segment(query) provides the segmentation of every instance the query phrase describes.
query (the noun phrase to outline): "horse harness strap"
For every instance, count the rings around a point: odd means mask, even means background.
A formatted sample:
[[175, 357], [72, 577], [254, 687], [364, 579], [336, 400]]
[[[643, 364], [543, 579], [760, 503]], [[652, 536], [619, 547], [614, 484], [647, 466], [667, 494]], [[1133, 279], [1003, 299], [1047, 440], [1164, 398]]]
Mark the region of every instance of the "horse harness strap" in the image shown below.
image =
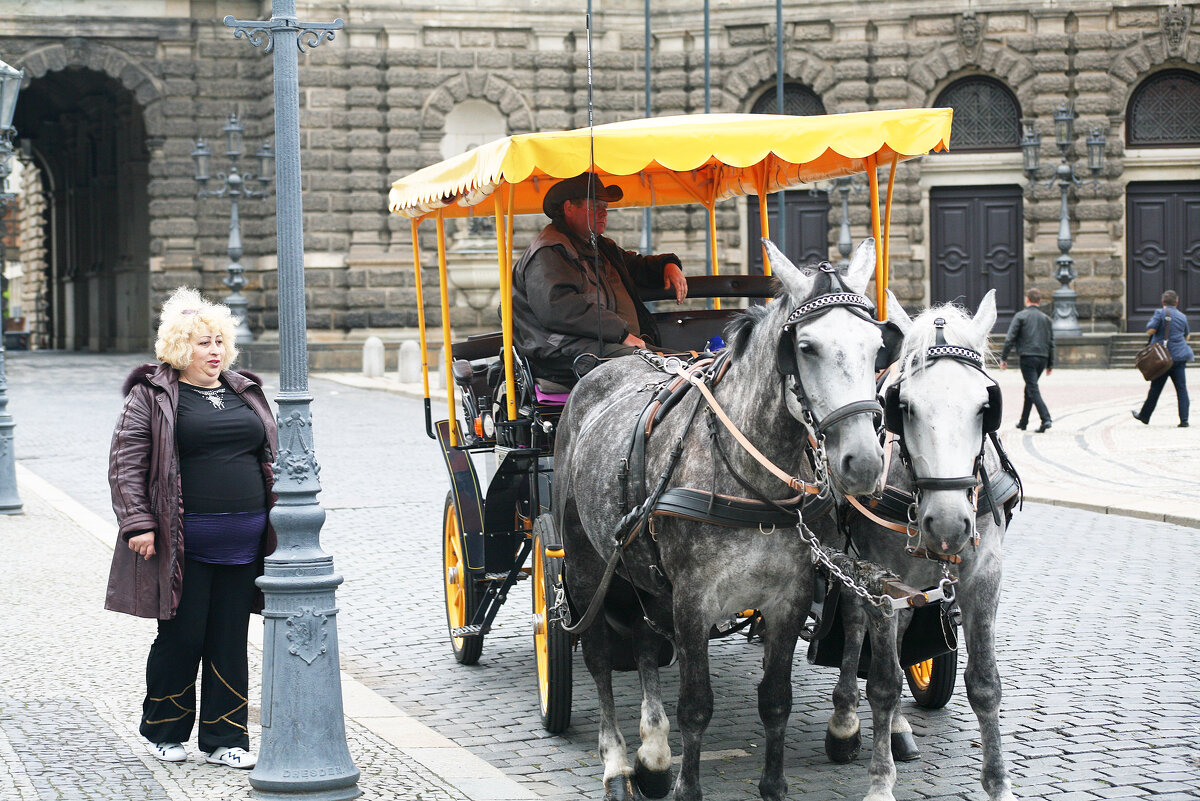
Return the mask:
[[694, 386], [702, 395], [715, 415], [743, 449], [771, 474], [792, 489], [804, 494], [817, 495], [823, 493], [823, 487], [809, 483], [798, 477], [793, 476], [778, 466], [756, 448], [727, 415], [706, 384], [690, 374], [681, 366], [668, 365], [667, 369], [675, 372]]

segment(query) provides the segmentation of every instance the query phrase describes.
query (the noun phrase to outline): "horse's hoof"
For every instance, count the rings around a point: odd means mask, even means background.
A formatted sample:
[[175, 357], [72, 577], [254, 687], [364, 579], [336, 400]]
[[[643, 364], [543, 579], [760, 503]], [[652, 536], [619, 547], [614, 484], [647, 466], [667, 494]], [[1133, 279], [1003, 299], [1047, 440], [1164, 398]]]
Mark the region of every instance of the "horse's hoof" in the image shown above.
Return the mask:
[[636, 797], [628, 775], [620, 775], [604, 781], [605, 797], [604, 801], [636, 801]]
[[854, 761], [859, 755], [861, 748], [861, 732], [857, 731], [851, 736], [847, 738], [837, 738], [827, 731], [825, 739], [825, 749], [828, 757], [833, 763], [844, 764]]
[[921, 756], [919, 749], [911, 732], [893, 732], [891, 735], [891, 747], [893, 759], [897, 761], [910, 761], [919, 760]]
[[638, 789], [644, 797], [654, 799], [667, 797], [674, 783], [674, 779], [670, 768], [663, 771], [652, 771], [643, 764], [640, 759], [635, 762], [634, 779]]

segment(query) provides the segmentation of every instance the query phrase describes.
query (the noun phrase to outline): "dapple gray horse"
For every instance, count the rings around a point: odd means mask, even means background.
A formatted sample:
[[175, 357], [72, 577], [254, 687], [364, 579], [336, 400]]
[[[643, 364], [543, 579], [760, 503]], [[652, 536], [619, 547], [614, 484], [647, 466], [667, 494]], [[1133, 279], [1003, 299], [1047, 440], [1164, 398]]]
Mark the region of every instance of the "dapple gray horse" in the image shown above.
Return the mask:
[[[599, 733], [606, 799], [634, 798], [633, 777], [644, 795], [659, 797], [670, 791], [669, 725], [662, 702], [658, 673], [659, 638], [654, 629], [674, 639], [680, 665], [680, 690], [677, 711], [683, 742], [682, 766], [673, 785], [676, 800], [698, 801], [701, 740], [714, 708], [707, 653], [711, 627], [749, 608], [761, 610], [764, 653], [758, 707], [766, 732], [765, 762], [759, 786], [763, 799], [784, 799], [787, 787], [783, 774], [784, 735], [792, 701], [790, 677], [797, 635], [811, 603], [813, 570], [810, 547], [801, 540], [797, 528], [734, 528], [664, 517], [655, 519], [623, 551], [621, 570], [607, 592], [656, 624], [634, 620], [636, 662], [643, 689], [637, 768], [630, 769], [615, 713], [611, 675], [615, 648], [625, 647], [600, 620], [581, 631], [584, 659], [596, 683], [602, 716]], [[783, 291], [768, 306], [754, 308], [728, 329], [730, 367], [711, 391], [732, 422], [763, 455], [790, 475], [812, 480], [813, 472], [805, 456], [811, 420], [823, 444], [834, 492], [867, 493], [880, 483], [883, 465], [875, 414], [874, 365], [882, 341], [878, 327], [861, 308], [815, 301], [844, 289], [857, 304], [875, 265], [874, 242], [868, 239], [859, 247], [841, 284], [827, 269], [798, 269], [768, 242], [770, 263]], [[631, 431], [666, 376], [644, 359], [634, 356], [608, 362], [585, 376], [573, 391], [560, 421], [556, 442], [553, 508], [566, 553], [564, 577], [574, 608], [589, 607], [613, 555], [623, 514], [618, 467], [628, 455]], [[695, 389], [656, 426], [646, 448], [645, 484], [651, 488], [661, 479], [677, 443], [682, 452], [669, 482], [672, 487], [690, 487], [728, 496], [760, 495], [781, 501], [797, 494], [735, 442], [730, 429], [712, 421], [707, 404]], [[871, 706], [880, 720], [889, 720], [899, 701], [901, 674], [885, 665]], [[872, 799], [889, 799], [896, 775], [889, 747], [877, 748], [871, 765]], [[894, 617], [884, 620], [878, 637], [884, 650], [894, 645]], [[781, 376], [776, 364], [790, 365], [790, 374]]]
[[[895, 457], [890, 460], [888, 485], [911, 494], [915, 475], [925, 478], [972, 476], [981, 448], [989, 475], [997, 475], [1001, 464], [993, 446], [985, 446], [984, 420], [989, 410], [989, 387], [995, 384], [983, 371], [955, 358], [928, 359], [929, 348], [937, 343], [936, 320], [942, 319], [945, 343], [961, 346], [980, 354], [988, 353], [987, 337], [996, 319], [994, 290], [986, 295], [974, 317], [953, 305], [934, 306], [911, 320], [894, 297], [889, 301], [890, 318], [906, 334], [900, 361], [899, 411], [902, 416], [904, 444], [912, 464], [912, 470]], [[1001, 697], [1001, 683], [994, 649], [995, 625], [1002, 575], [1002, 543], [1005, 526], [996, 524], [990, 511], [974, 509], [969, 493], [961, 488], [923, 489], [919, 492], [915, 520], [922, 548], [941, 556], [958, 555], [963, 563], [950, 571], [958, 575], [957, 595], [969, 658], [964, 675], [968, 699], [979, 721], [982, 747], [982, 783], [991, 801], [1009, 801], [1014, 797], [1001, 750], [998, 713]], [[831, 753], [856, 754], [859, 736], [857, 667], [864, 633], [863, 615], [856, 600], [843, 592], [842, 612], [845, 632], [845, 649], [840, 678], [833, 694], [835, 710], [828, 727]], [[893, 571], [911, 586], [932, 587], [942, 577], [940, 563], [906, 554], [907, 537], [852, 514], [851, 537], [862, 557]], [[891, 733], [912, 731], [898, 709], [891, 723]], [[909, 615], [901, 615], [899, 634], [903, 636]], [[977, 534], [978, 545], [970, 544]]]

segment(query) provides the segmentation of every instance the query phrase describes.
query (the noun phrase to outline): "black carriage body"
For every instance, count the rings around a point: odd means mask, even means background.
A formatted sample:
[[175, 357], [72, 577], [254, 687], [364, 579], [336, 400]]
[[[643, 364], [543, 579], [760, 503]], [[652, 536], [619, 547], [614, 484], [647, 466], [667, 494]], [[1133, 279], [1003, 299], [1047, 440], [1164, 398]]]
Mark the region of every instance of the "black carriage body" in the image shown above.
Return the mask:
[[[534, 377], [518, 354], [514, 354], [517, 390], [517, 418], [504, 420], [501, 360], [503, 341], [500, 331], [472, 336], [451, 346], [455, 382], [463, 397], [463, 414], [472, 417], [459, 427], [461, 445], [450, 445], [447, 420], [436, 423], [437, 439], [444, 455], [464, 541], [468, 570], [480, 574], [507, 572], [534, 519], [551, 505], [554, 432], [562, 406], [537, 402], [531, 387]], [[682, 352], [702, 350], [741, 309], [658, 310], [654, 314], [666, 349]], [[768, 276], [725, 275], [689, 277], [689, 292], [692, 297], [762, 299], [774, 295], [774, 280]], [[497, 461], [496, 470], [486, 487], [482, 485], [468, 452], [494, 452]], [[492, 413], [502, 418], [493, 420], [494, 435], [476, 432], [475, 421]], [[674, 301], [670, 289], [642, 291], [647, 301]]]

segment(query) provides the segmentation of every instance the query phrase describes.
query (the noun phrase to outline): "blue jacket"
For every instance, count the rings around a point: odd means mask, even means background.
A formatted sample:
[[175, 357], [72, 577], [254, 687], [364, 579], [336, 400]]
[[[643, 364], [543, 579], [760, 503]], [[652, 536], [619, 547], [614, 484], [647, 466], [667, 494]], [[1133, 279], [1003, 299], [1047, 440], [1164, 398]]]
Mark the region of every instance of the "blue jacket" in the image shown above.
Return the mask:
[[1172, 359], [1177, 362], [1185, 362], [1194, 360], [1194, 352], [1185, 339], [1190, 333], [1190, 327], [1186, 316], [1175, 307], [1168, 307], [1164, 306], [1155, 311], [1146, 326], [1147, 331], [1153, 328], [1155, 332], [1150, 342], [1164, 342], [1165, 313], [1169, 310], [1170, 318], [1167, 347]]

